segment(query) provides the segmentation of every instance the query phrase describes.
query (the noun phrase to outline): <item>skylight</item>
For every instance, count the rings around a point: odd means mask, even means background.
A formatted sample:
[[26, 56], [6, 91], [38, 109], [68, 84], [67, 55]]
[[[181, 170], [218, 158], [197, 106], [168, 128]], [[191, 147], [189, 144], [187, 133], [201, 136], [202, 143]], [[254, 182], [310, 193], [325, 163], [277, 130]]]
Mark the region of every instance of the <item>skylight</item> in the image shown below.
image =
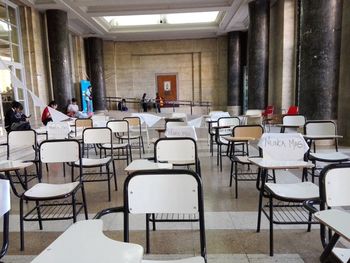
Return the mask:
[[112, 27], [139, 26], [143, 26], [162, 24], [185, 24], [208, 23], [212, 23], [216, 21], [219, 13], [219, 11], [212, 11], [210, 12], [206, 12], [184, 13], [164, 14], [144, 15], [117, 16], [109, 16], [103, 17], [108, 24]]

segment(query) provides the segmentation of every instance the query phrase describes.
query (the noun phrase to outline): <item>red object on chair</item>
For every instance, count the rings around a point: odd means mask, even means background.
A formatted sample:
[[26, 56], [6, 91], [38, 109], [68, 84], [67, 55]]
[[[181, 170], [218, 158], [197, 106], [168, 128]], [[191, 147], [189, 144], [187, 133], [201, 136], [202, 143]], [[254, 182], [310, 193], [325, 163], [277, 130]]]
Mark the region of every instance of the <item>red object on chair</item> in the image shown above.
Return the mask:
[[299, 114], [299, 111], [298, 106], [290, 106], [288, 110], [287, 115], [295, 115]]
[[274, 106], [270, 105], [269, 107], [268, 105], [262, 114], [262, 116], [266, 118], [273, 115], [274, 113]]

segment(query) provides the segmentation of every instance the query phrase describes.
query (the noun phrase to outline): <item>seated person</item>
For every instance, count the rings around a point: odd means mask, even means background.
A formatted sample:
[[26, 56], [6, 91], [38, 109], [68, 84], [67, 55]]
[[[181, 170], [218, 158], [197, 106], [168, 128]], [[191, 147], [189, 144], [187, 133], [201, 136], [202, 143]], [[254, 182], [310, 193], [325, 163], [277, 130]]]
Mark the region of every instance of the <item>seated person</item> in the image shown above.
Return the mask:
[[126, 100], [125, 99], [121, 99], [123, 100], [119, 102], [118, 105], [118, 110], [121, 111], [128, 111], [128, 108], [126, 106]]
[[12, 101], [11, 108], [6, 112], [5, 117], [5, 128], [7, 132], [9, 132], [13, 130], [27, 130], [31, 129], [30, 123], [27, 121], [27, 117], [23, 112], [23, 108], [22, 104], [16, 101]]
[[42, 115], [41, 119], [43, 124], [46, 126], [48, 122], [52, 122], [53, 121], [51, 115], [49, 111], [49, 107], [54, 108], [52, 109], [57, 109], [57, 105], [58, 106], [56, 102], [55, 101], [51, 101], [48, 105], [44, 110], [42, 114]]
[[77, 100], [74, 98], [72, 98], [72, 100], [70, 104], [68, 105], [67, 110], [67, 115], [71, 117], [80, 118], [88, 118], [88, 115], [83, 112], [79, 111], [79, 106], [77, 104]]

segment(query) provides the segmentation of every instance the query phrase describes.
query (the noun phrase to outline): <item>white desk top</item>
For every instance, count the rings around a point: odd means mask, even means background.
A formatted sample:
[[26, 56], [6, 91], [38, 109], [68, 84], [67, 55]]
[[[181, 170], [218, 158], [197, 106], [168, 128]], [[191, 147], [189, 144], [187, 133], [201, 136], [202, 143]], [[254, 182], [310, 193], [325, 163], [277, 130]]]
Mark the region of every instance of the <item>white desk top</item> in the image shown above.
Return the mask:
[[331, 210], [326, 210], [320, 211], [314, 214], [315, 218], [325, 225], [332, 229], [342, 237], [350, 241], [350, 213], [348, 212], [343, 211], [335, 209], [329, 209]]
[[130, 172], [138, 171], [143, 170], [165, 169], [172, 169], [173, 167], [174, 166], [170, 163], [156, 163], [148, 160], [142, 159], [138, 159], [140, 160], [135, 160], [130, 163], [125, 169], [125, 171]]
[[317, 140], [318, 139], [330, 139], [343, 138], [343, 136], [339, 135], [303, 135], [305, 139]]
[[94, 263], [98, 262], [111, 263], [121, 262], [126, 263], [142, 263], [143, 249], [140, 245], [130, 243], [126, 243], [113, 240], [107, 237], [103, 233], [103, 220], [84, 220], [76, 223], [70, 227], [50, 245], [31, 262], [34, 263], [63, 263], [61, 262], [70, 263], [82, 262], [89, 263]]
[[2, 160], [4, 161], [0, 161], [0, 172], [14, 171], [17, 170], [26, 168], [34, 164], [31, 162], [23, 162], [19, 160], [14, 161], [6, 160]]
[[267, 169], [295, 169], [308, 168], [312, 168], [314, 165], [310, 163], [303, 161], [276, 161], [268, 159], [260, 158], [249, 158], [249, 161], [254, 164], [262, 168]]

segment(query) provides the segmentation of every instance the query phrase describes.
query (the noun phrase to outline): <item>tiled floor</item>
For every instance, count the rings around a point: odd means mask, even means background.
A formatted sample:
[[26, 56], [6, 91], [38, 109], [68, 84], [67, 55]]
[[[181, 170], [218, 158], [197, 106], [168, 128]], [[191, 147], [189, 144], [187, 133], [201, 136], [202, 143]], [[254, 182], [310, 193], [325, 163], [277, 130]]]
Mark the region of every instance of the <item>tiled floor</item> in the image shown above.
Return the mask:
[[[240, 191], [239, 199], [234, 198], [234, 188], [229, 188], [229, 175], [230, 163], [228, 158], [224, 158], [223, 172], [220, 172], [216, 164], [216, 157], [210, 155], [206, 140], [199, 140], [199, 156], [201, 161], [204, 190], [207, 250], [208, 254], [208, 262], [215, 263], [238, 262], [317, 262], [322, 250], [319, 235], [319, 229], [316, 225], [311, 232], [307, 232], [305, 226], [275, 226], [275, 257], [268, 257], [268, 226], [266, 218], [263, 216], [261, 233], [256, 233], [258, 194], [254, 182], [242, 182], [239, 186]], [[44, 222], [44, 230], [39, 231], [37, 223], [25, 223], [25, 252], [19, 252], [19, 220], [18, 211], [19, 205], [18, 198], [12, 195], [12, 207], [10, 225], [10, 249], [3, 262], [10, 263], [29, 262], [68, 227], [72, 222]], [[151, 254], [147, 258], [161, 259], [176, 258], [199, 253], [198, 227], [196, 223], [158, 224], [158, 230], [151, 233]], [[117, 162], [119, 191], [112, 191], [112, 202], [107, 201], [107, 188], [106, 183], [89, 183], [86, 188], [89, 218], [102, 209], [122, 204], [122, 186], [126, 176], [124, 170], [126, 162]], [[122, 240], [122, 215], [109, 215], [104, 218], [104, 229], [107, 236]], [[133, 216], [131, 220], [131, 241], [145, 246], [144, 216]], [[50, 182], [69, 182], [70, 175], [65, 178], [61, 175], [61, 166], [55, 165], [50, 165], [50, 172], [44, 176], [44, 180]], [[284, 171], [277, 174], [277, 182], [291, 182], [300, 180], [299, 172]], [[26, 210], [32, 205], [28, 203]], [[139, 156], [135, 151], [134, 157]], [[150, 147], [148, 154], [152, 153]], [[348, 153], [350, 149], [345, 149]]]

